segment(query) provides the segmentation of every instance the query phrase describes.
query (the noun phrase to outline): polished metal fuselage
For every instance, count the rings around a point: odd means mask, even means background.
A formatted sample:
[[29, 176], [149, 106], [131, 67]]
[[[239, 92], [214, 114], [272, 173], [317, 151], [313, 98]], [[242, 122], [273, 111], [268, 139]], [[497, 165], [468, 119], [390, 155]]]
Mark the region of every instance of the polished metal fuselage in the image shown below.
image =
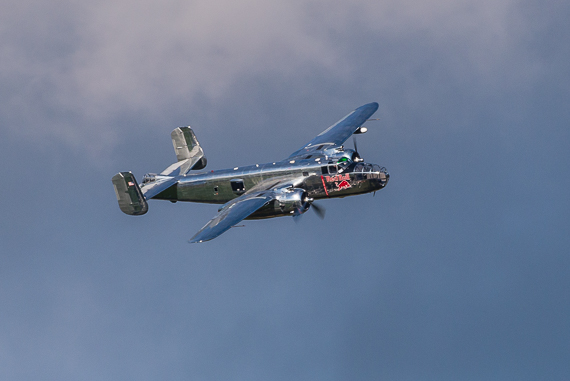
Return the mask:
[[[179, 201], [224, 204], [243, 194], [261, 182], [271, 179], [296, 179], [296, 187], [304, 189], [311, 198], [318, 199], [348, 196], [372, 192], [382, 189], [387, 183], [389, 175], [385, 168], [376, 165], [364, 163], [344, 163], [340, 166], [336, 160], [319, 160], [306, 159], [302, 160], [287, 160], [276, 162], [197, 173], [178, 177], [176, 185], [161, 193], [153, 198], [169, 200], [174, 202]], [[265, 217], [275, 217], [278, 215], [268, 215]], [[265, 214], [258, 212], [258, 217]]]

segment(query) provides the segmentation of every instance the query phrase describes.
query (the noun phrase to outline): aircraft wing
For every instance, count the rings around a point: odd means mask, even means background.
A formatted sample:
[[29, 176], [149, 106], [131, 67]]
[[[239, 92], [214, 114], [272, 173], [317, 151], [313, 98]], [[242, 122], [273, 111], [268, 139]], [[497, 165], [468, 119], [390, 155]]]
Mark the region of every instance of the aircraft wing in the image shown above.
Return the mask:
[[379, 106], [377, 102], [373, 102], [362, 106], [356, 109], [328, 128], [308, 143], [302, 148], [296, 151], [288, 157], [291, 158], [308, 154], [313, 154], [320, 150], [340, 146], [367, 120], [376, 112]]
[[207, 241], [213, 239], [222, 234], [241, 221], [268, 203], [273, 200], [273, 196], [264, 192], [256, 193], [242, 196], [225, 205], [216, 217], [211, 220], [195, 235], [191, 238], [190, 243], [197, 243]]
[[225, 204], [219, 211], [218, 215], [211, 220], [197, 233], [188, 241], [191, 243], [197, 243], [207, 241], [215, 238], [222, 234], [238, 223], [269, 203], [275, 200], [277, 193], [284, 189], [297, 186], [302, 182], [303, 178], [287, 176], [282, 176], [284, 177], [268, 179], [259, 183], [243, 195]]

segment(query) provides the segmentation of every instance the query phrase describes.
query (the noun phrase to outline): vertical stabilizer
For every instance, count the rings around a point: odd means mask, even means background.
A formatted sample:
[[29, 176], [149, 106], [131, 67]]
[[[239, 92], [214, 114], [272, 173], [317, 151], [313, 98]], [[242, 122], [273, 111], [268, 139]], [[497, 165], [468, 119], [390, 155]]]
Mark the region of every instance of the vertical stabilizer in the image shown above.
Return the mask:
[[171, 136], [175, 152], [178, 162], [171, 165], [160, 174], [165, 175], [173, 176], [177, 175], [183, 175], [193, 169], [201, 169], [205, 167], [207, 163], [207, 161], [203, 151], [194, 133], [190, 127], [178, 127], [172, 131]]
[[113, 176], [112, 180], [120, 209], [125, 213], [131, 215], [144, 215], [148, 210], [148, 205], [134, 176], [131, 172], [121, 172]]

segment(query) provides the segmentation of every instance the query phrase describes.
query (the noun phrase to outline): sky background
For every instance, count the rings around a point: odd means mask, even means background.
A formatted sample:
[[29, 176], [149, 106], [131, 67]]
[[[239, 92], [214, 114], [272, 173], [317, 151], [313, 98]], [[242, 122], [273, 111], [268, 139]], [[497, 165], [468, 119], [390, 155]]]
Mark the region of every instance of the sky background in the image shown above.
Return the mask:
[[[54, 0], [49, 2], [0, 0], [0, 160], [2, 171], [0, 206], [0, 380], [570, 380], [570, 69], [570, 2], [529, 0], [243, 1]], [[309, 211], [297, 225], [289, 218], [246, 222], [246, 228], [233, 229], [209, 243], [191, 245], [186, 242], [216, 213], [217, 206], [151, 201], [145, 217], [126, 216], [119, 210], [111, 182], [114, 173], [131, 170], [139, 180], [148, 172], [159, 172], [175, 161], [169, 133], [177, 126], [191, 125], [207, 155], [209, 170], [281, 160], [356, 107], [374, 101], [381, 105], [366, 135], [359, 135], [359, 150], [366, 161], [386, 166], [392, 175], [388, 187], [375, 194], [319, 202], [328, 209], [324, 222]]]

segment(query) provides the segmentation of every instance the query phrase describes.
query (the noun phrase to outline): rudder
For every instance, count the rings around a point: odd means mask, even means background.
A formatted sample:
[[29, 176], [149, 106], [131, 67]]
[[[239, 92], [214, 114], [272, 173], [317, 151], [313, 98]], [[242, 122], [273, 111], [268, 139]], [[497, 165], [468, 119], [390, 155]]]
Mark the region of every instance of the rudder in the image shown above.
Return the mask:
[[174, 149], [178, 162], [173, 164], [167, 168], [160, 174], [170, 176], [184, 175], [191, 170], [197, 170], [205, 168], [207, 160], [201, 147], [192, 129], [189, 127], [178, 127], [172, 131], [171, 136]]
[[112, 177], [112, 181], [120, 208], [125, 214], [134, 215], [144, 215], [148, 210], [148, 205], [134, 176], [131, 172], [121, 172]]

